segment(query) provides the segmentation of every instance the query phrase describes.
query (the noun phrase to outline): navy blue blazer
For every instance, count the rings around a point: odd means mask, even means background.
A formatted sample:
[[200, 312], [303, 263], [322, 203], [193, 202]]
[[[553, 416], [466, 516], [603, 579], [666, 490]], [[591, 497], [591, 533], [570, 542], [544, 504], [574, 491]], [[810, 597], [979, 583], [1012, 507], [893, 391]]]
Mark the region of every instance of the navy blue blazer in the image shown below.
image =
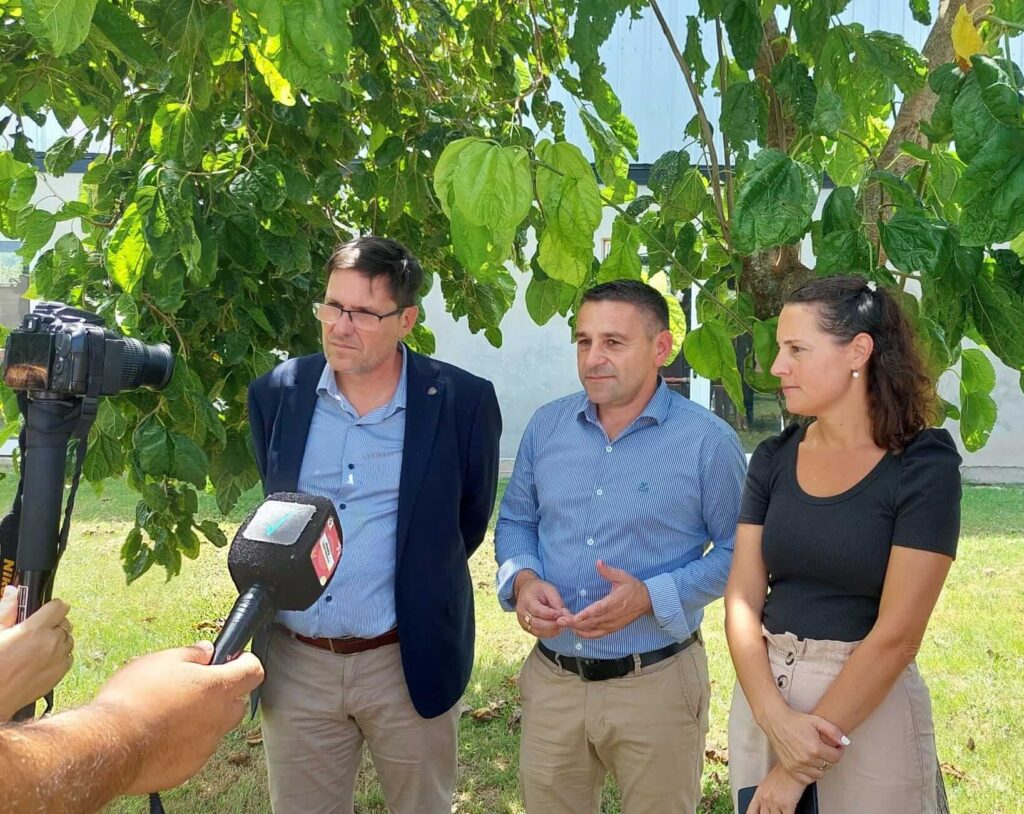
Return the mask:
[[[403, 669], [413, 704], [420, 715], [430, 719], [450, 709], [466, 689], [473, 665], [475, 632], [473, 590], [467, 560], [483, 540], [494, 505], [497, 483], [501, 416], [492, 383], [455, 367], [409, 351], [406, 364], [407, 388], [406, 424], [398, 503], [395, 602]], [[306, 440], [317, 400], [316, 387], [326, 362], [323, 353], [288, 360], [251, 383], [248, 396], [249, 417], [255, 454], [265, 492], [296, 491]], [[267, 633], [253, 642], [253, 650], [266, 665]]]

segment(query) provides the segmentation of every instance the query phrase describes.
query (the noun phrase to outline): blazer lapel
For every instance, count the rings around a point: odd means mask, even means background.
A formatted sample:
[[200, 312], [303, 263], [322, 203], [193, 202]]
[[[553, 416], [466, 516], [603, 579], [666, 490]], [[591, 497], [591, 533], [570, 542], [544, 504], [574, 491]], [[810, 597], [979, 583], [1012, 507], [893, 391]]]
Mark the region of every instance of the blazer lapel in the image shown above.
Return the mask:
[[277, 415], [272, 452], [277, 456], [277, 477], [272, 485], [268, 483], [268, 491], [296, 491], [307, 439], [317, 400], [316, 386], [326, 361], [321, 357], [319, 365], [313, 364], [297, 373], [294, 381], [283, 391], [281, 405]]
[[400, 479], [396, 549], [397, 561], [401, 560], [410, 525], [412, 509], [424, 478], [433, 447], [441, 408], [445, 396], [443, 382], [438, 378], [439, 368], [430, 359], [408, 350], [406, 423], [403, 457]]

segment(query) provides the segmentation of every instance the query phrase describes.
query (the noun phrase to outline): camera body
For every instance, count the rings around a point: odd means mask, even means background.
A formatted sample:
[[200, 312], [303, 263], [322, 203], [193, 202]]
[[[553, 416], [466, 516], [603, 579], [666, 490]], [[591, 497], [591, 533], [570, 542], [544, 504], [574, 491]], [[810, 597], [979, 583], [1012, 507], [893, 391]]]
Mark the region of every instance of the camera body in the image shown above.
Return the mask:
[[90, 396], [111, 395], [144, 386], [159, 390], [166, 386], [173, 372], [173, 356], [168, 344], [147, 345], [135, 339], [122, 337], [104, 327], [104, 320], [96, 314], [55, 302], [42, 302], [23, 318], [22, 325], [8, 336], [3, 365], [4, 382], [13, 389], [56, 396]]

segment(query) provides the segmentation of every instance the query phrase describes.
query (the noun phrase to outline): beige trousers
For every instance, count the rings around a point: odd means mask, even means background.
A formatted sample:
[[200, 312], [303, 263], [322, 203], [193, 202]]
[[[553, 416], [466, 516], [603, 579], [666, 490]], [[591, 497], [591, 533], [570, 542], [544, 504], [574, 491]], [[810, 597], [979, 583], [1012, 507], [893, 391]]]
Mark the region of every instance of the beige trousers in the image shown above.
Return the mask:
[[621, 789], [623, 814], [693, 814], [699, 801], [710, 691], [706, 653], [700, 641], [679, 654], [626, 677], [590, 683], [552, 663], [535, 649], [527, 659], [519, 677], [523, 706], [520, 754], [520, 781], [527, 814], [595, 814], [600, 811], [601, 792], [607, 771], [612, 773]]
[[459, 705], [433, 720], [420, 717], [413, 707], [404, 678], [398, 643], [351, 655], [338, 655], [306, 645], [275, 628], [270, 646], [261, 706], [264, 743], [268, 767], [271, 800], [274, 814], [352, 814], [353, 792], [364, 740], [368, 745], [389, 810], [395, 814], [450, 814], [457, 775], [457, 735]]
[[[848, 734], [852, 741], [840, 763], [830, 769], [818, 786], [819, 809], [828, 814], [933, 814], [937, 811], [936, 751], [929, 693], [914, 663], [907, 667], [885, 699], [861, 725]], [[793, 709], [809, 714], [841, 670], [858, 643], [802, 640], [791, 634], [765, 633], [771, 670], [782, 695]], [[730, 780], [734, 806], [738, 789], [759, 784], [777, 760], [768, 740], [756, 723], [738, 681], [734, 689], [729, 721]]]

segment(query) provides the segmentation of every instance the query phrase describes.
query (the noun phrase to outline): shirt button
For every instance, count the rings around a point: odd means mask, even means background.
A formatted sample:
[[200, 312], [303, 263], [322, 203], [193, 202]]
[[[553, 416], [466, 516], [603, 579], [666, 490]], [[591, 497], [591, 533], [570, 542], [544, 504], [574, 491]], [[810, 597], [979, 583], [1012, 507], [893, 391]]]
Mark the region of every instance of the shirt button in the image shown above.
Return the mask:
[[338, 505], [341, 510], [345, 510], [346, 509], [346, 505], [345, 503], [342, 503]]
[[611, 445], [607, 445], [605, 449], [606, 453], [610, 453], [613, 451], [613, 447]]
[[595, 544], [595, 540], [593, 538], [589, 538], [585, 541], [588, 546], [592, 546]]
[[778, 677], [777, 682], [778, 688], [785, 689], [788, 684], [788, 678], [784, 675]]
[[785, 663], [788, 667], [793, 664], [795, 660], [795, 655], [791, 652], [786, 655], [785, 659]]
[[332, 600], [332, 596], [330, 595], [325, 595], [324, 599], [325, 603], [330, 603]]
[[351, 463], [348, 464], [348, 469], [351, 470], [355, 469], [354, 464]]
[[577, 642], [574, 646], [575, 650], [580, 651], [584, 648], [583, 647], [582, 643]]
[[599, 496], [603, 495], [603, 489], [599, 488], [596, 490], [596, 494]]
[[578, 592], [581, 597], [585, 597], [587, 594], [587, 593], [586, 589], [582, 589]]

